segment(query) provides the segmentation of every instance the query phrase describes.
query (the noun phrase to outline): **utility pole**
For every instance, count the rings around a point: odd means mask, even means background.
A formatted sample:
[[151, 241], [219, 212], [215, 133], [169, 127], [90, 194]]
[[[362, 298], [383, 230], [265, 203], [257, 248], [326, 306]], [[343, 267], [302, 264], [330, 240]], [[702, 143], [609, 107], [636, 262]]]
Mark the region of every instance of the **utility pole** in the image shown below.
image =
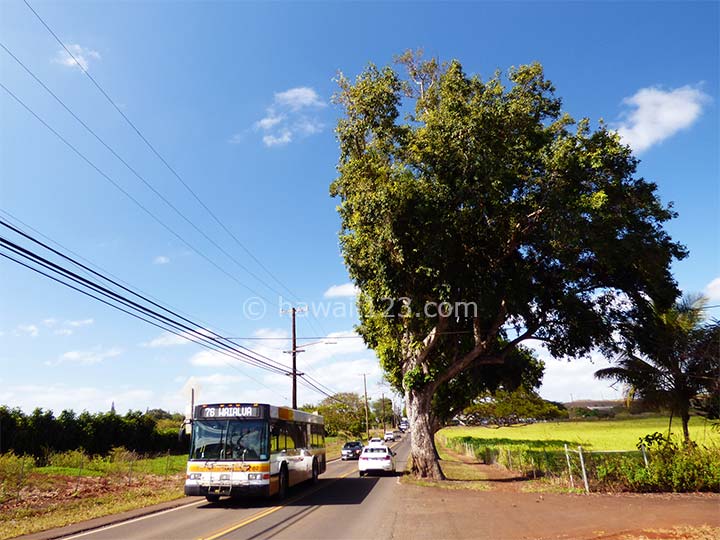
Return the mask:
[[297, 370], [296, 361], [297, 355], [296, 332], [296, 308], [292, 307], [291, 311], [292, 319], [292, 408], [297, 410]]
[[290, 351], [283, 351], [292, 354], [292, 370], [291, 374], [292, 380], [292, 408], [297, 410], [297, 376], [302, 374], [297, 372], [297, 353], [305, 351], [303, 349], [297, 350], [296, 321], [296, 314], [299, 312], [303, 312], [307, 310], [307, 308], [299, 308], [293, 307], [289, 310], [283, 310], [282, 313], [291, 313], [291, 319], [292, 321], [291, 325], [292, 347]]
[[382, 415], [383, 434], [383, 436], [386, 430], [385, 415], [385, 406], [384, 393], [381, 394]]
[[369, 435], [369, 418], [368, 403], [367, 392], [366, 379], [366, 375], [367, 374], [363, 373], [364, 385], [365, 407], [366, 430], [366, 439], [369, 443], [370, 438]]

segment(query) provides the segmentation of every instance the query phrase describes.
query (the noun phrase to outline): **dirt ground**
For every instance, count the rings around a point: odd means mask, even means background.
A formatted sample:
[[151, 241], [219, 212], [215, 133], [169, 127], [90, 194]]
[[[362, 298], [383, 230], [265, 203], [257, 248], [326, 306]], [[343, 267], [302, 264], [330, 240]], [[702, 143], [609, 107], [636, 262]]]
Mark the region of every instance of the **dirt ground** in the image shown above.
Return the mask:
[[582, 540], [587, 539], [618, 540], [672, 539], [720, 540], [720, 494], [705, 493], [691, 494], [666, 494], [604, 493], [579, 494], [527, 492], [529, 482], [500, 467], [477, 463], [476, 468], [487, 478], [488, 491], [453, 490], [405, 485], [398, 515], [413, 539], [473, 539], [477, 540], [554, 539]]
[[47, 506], [113, 494], [125, 493], [149, 488], [156, 489], [173, 485], [181, 486], [181, 480], [178, 475], [172, 476], [140, 475], [133, 477], [117, 475], [113, 476], [81, 477], [62, 475], [49, 475], [37, 473], [31, 473], [26, 480], [26, 484], [19, 493], [8, 496], [0, 503], [0, 514], [5, 513], [9, 514], [17, 509], [30, 510], [41, 510]]

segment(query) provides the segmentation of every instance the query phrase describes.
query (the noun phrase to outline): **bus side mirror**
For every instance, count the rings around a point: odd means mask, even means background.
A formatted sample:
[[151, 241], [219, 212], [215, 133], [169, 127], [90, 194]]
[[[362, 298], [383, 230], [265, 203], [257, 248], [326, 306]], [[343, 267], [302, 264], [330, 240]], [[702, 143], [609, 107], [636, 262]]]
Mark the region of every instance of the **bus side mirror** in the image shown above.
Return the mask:
[[188, 443], [192, 428], [192, 420], [184, 420], [179, 430], [178, 435], [178, 442], [184, 445]]

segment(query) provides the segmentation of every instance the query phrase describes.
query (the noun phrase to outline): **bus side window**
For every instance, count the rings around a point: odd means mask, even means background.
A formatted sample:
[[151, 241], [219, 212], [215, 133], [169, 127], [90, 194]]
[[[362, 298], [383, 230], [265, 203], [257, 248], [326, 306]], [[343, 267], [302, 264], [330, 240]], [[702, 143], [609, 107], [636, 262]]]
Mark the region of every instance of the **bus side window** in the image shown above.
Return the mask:
[[286, 449], [292, 449], [296, 448], [295, 441], [296, 437], [293, 437], [293, 432], [297, 427], [289, 423], [286, 427]]
[[285, 448], [280, 447], [279, 443], [280, 431], [279, 427], [276, 423], [271, 426], [270, 437], [270, 452], [277, 452]]

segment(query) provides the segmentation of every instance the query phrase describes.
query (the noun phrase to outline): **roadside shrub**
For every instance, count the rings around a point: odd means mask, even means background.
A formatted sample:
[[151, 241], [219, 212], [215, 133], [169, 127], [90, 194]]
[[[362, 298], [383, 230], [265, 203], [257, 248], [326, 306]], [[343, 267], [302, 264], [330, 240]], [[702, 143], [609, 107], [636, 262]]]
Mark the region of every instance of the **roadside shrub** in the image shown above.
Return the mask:
[[31, 456], [19, 456], [12, 452], [0, 454], [0, 503], [16, 495], [25, 483], [26, 476], [35, 466], [35, 459]]
[[70, 450], [63, 452], [48, 454], [46, 461], [48, 466], [70, 468], [78, 468], [82, 466], [87, 467], [90, 461], [90, 456], [89, 458], [81, 448], [77, 450]]

